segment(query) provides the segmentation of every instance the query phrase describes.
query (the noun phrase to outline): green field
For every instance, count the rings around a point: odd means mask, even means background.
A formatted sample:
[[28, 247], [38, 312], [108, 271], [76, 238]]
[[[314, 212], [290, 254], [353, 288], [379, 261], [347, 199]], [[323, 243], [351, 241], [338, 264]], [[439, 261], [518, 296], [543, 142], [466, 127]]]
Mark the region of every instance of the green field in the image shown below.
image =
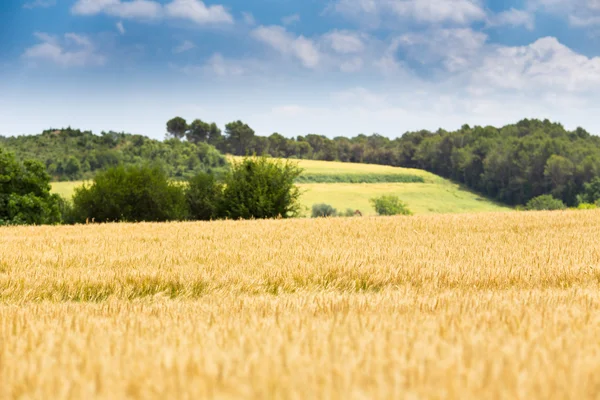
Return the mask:
[[[304, 174], [334, 177], [338, 175], [401, 175], [411, 175], [423, 177], [424, 183], [361, 183], [357, 184], [347, 183], [304, 183], [297, 185], [302, 188], [303, 194], [301, 200], [305, 210], [305, 215], [309, 215], [312, 205], [318, 203], [327, 203], [341, 211], [348, 209], [359, 210], [365, 215], [371, 215], [376, 214], [369, 203], [370, 198], [384, 194], [394, 194], [399, 196], [415, 214], [501, 211], [511, 209], [495, 203], [463, 188], [459, 185], [423, 170], [376, 165], [304, 160], [299, 160], [298, 165], [304, 169]], [[72, 196], [75, 187], [79, 186], [83, 182], [56, 182], [51, 185], [54, 192], [68, 198]]]

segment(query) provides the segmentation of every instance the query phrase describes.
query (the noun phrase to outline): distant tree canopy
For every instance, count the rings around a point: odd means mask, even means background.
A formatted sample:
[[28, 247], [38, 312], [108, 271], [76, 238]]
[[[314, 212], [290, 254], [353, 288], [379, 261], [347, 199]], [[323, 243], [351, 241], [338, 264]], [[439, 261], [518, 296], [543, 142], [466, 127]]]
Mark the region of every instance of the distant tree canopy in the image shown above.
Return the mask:
[[[35, 159], [41, 161], [53, 180], [76, 180], [92, 178], [96, 172], [119, 164], [130, 165], [141, 165], [147, 162], [161, 163], [170, 178], [185, 179], [202, 172], [224, 173], [227, 163], [225, 158], [212, 146], [200, 140], [195, 143], [173, 139], [162, 141], [156, 140], [140, 135], [111, 132], [104, 132], [100, 135], [96, 135], [91, 132], [68, 128], [57, 130], [47, 130], [39, 135], [26, 135], [14, 137], [0, 137], [0, 146], [15, 153], [18, 159]], [[180, 132], [178, 126], [173, 126], [173, 132]]]
[[37, 161], [27, 160], [21, 163], [17, 161], [14, 155], [5, 151], [0, 148], [0, 225], [15, 224], [53, 224], [61, 222], [60, 199], [57, 195], [50, 194], [50, 177], [47, 173], [44, 165]]
[[169, 178], [187, 179], [201, 172], [224, 174], [228, 164], [221, 153], [240, 155], [268, 155], [276, 157], [378, 164], [423, 169], [460, 183], [488, 197], [510, 205], [524, 205], [533, 198], [547, 194], [570, 206], [598, 201], [598, 184], [593, 180], [600, 177], [600, 137], [592, 135], [580, 127], [570, 132], [560, 124], [545, 120], [527, 119], [500, 128], [465, 125], [453, 132], [443, 130], [407, 132], [393, 140], [377, 134], [329, 138], [322, 135], [310, 134], [289, 139], [279, 133], [259, 137], [249, 125], [239, 120], [226, 124], [223, 133], [216, 123], [196, 119], [189, 123], [181, 117], [176, 117], [166, 123], [167, 138], [164, 142], [138, 135], [110, 132], [99, 135], [72, 129], [48, 130], [36, 136], [0, 137], [0, 146], [16, 154], [18, 159], [36, 159], [42, 161], [53, 180], [69, 180], [90, 179], [98, 171], [117, 165], [140, 165], [146, 162], [161, 162]]
[[[310, 134], [289, 139], [278, 133], [274, 133], [269, 136], [257, 136], [252, 129], [240, 121], [232, 122], [226, 126], [226, 134], [212, 143], [222, 152], [238, 155], [257, 154], [278, 157], [378, 164], [423, 169], [464, 184], [468, 187], [491, 198], [510, 205], [523, 205], [533, 198], [545, 194], [549, 194], [570, 206], [576, 206], [585, 197], [586, 201], [593, 201], [597, 192], [592, 181], [600, 175], [600, 137], [591, 135], [581, 127], [569, 132], [560, 124], [545, 120], [525, 119], [515, 124], [507, 125], [501, 128], [464, 125], [458, 130], [452, 132], [443, 130], [407, 132], [393, 140], [377, 134], [368, 136], [361, 134], [353, 138], [337, 137], [330, 139], [322, 135]], [[211, 142], [200, 134], [201, 141]]]

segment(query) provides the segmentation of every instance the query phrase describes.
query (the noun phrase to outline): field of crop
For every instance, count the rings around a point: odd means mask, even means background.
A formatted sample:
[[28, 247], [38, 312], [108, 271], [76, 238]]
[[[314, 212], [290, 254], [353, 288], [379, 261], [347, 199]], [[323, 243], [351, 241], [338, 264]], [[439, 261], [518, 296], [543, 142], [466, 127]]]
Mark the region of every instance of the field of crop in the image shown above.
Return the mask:
[[598, 395], [600, 355], [600, 210], [583, 211], [459, 214], [307, 220], [232, 221], [156, 224], [121, 224], [0, 228], [0, 399], [147, 398], [314, 398], [343, 399], [410, 398], [511, 399], [594, 398]]
[[[369, 202], [370, 198], [383, 194], [394, 194], [399, 196], [415, 214], [476, 212], [487, 211], [506, 211], [510, 208], [495, 203], [463, 188], [459, 185], [423, 170], [376, 165], [306, 160], [294, 160], [303, 169], [308, 181], [329, 182], [327, 183], [298, 183], [304, 193], [300, 200], [305, 210], [303, 215], [310, 215], [310, 209], [314, 203], [329, 203], [340, 211], [350, 208], [354, 210], [358, 209], [365, 215], [376, 214]], [[82, 182], [54, 182], [52, 186], [53, 191], [70, 199], [75, 189]], [[421, 178], [423, 182], [398, 183], [393, 178], [416, 177]], [[378, 183], [343, 183], [354, 177]]]

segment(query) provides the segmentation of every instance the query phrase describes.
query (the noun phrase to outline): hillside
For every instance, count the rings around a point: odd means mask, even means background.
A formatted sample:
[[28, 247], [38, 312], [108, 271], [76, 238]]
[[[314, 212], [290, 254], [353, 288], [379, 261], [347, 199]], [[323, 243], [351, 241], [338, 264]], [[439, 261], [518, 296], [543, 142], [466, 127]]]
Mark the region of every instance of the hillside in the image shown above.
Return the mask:
[[377, 134], [368, 135], [360, 134], [354, 137], [339, 136], [334, 138], [316, 134], [288, 138], [276, 132], [268, 136], [259, 136], [246, 124], [238, 121], [226, 125], [224, 135], [211, 124], [196, 120], [187, 126], [185, 120], [176, 121], [181, 125], [180, 137], [186, 136], [190, 140], [214, 144], [221, 152], [238, 155], [253, 154], [266, 154], [276, 157], [377, 164], [422, 169], [452, 180], [488, 197], [509, 205], [525, 205], [530, 199], [547, 193], [571, 206], [579, 205], [579, 196], [585, 191], [585, 185], [600, 176], [600, 137], [591, 134], [581, 127], [569, 132], [563, 125], [546, 120], [525, 119], [513, 124], [509, 124], [502, 127], [465, 125], [454, 131], [439, 129], [435, 131], [393, 132], [393, 139]]
[[[510, 210], [510, 208], [497, 204], [474, 193], [457, 184], [433, 174], [422, 170], [367, 164], [363, 164], [305, 160], [290, 160], [298, 163], [300, 167], [304, 169], [303, 175], [311, 177], [327, 177], [331, 183], [298, 183], [304, 193], [300, 199], [305, 209], [305, 215], [310, 215], [310, 210], [313, 204], [320, 203], [327, 203], [341, 211], [348, 209], [359, 210], [365, 215], [371, 215], [376, 214], [369, 203], [370, 198], [384, 194], [395, 194], [401, 198], [415, 214], [477, 212]], [[419, 176], [424, 182], [394, 183], [345, 183], [345, 179], [352, 176], [371, 177], [374, 182], [382, 176]], [[71, 197], [75, 188], [83, 182], [57, 182], [52, 184], [53, 191], [67, 197]]]
[[[510, 208], [496, 204], [474, 193], [455, 183], [423, 170], [368, 164], [348, 163], [307, 160], [301, 160], [297, 162], [304, 170], [304, 175], [329, 177], [332, 183], [299, 183], [303, 191], [302, 203], [309, 210], [315, 203], [328, 203], [340, 211], [344, 211], [348, 208], [360, 210], [364, 215], [371, 215], [376, 214], [369, 202], [370, 198], [385, 194], [393, 194], [399, 196], [415, 214], [476, 212], [509, 210]], [[396, 183], [392, 182], [382, 183], [345, 183], [337, 177], [346, 178], [353, 175], [360, 176], [372, 176], [376, 182], [379, 176], [416, 176], [422, 178], [423, 182]]]

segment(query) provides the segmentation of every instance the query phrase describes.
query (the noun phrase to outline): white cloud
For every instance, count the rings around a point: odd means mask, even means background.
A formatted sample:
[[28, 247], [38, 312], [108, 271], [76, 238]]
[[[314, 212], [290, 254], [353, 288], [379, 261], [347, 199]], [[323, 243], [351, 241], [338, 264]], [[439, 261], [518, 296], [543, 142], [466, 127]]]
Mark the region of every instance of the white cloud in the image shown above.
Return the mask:
[[512, 27], [522, 26], [530, 30], [534, 29], [535, 22], [535, 18], [533, 13], [529, 11], [511, 8], [511, 9], [501, 12], [491, 17], [487, 23], [491, 26], [514, 26]]
[[342, 61], [341, 60], [340, 67], [340, 71], [344, 72], [349, 73], [360, 71], [363, 67], [364, 66], [364, 62], [362, 58], [359, 57], [355, 57], [348, 60]]
[[49, 35], [45, 33], [36, 33], [35, 36], [42, 42], [25, 50], [23, 57], [33, 63], [48, 62], [64, 67], [72, 67], [95, 66], [103, 65], [106, 61], [105, 57], [96, 52], [94, 46], [87, 36], [70, 33], [65, 34], [62, 40], [54, 36]]
[[130, 1], [118, 0], [78, 0], [71, 9], [72, 13], [78, 15], [90, 16], [103, 13], [112, 16], [127, 19], [155, 19], [163, 17], [182, 19], [188, 19], [198, 24], [221, 23], [233, 23], [233, 18], [225, 8], [221, 5], [216, 5], [206, 6], [202, 0], [173, 0], [163, 6], [159, 1], [149, 0], [134, 0]]
[[221, 5], [216, 5], [206, 6], [201, 0], [174, 0], [166, 5], [165, 6], [165, 11], [167, 15], [173, 18], [189, 19], [198, 24], [221, 23], [233, 23], [233, 18], [229, 12]]
[[256, 22], [255, 18], [252, 13], [248, 12], [244, 12], [242, 13], [244, 22], [248, 25], [252, 26], [256, 24]]
[[24, 4], [23, 7], [28, 9], [39, 8], [46, 8], [51, 7], [56, 5], [56, 0], [33, 0], [35, 1], [31, 1]]
[[116, 23], [116, 27], [120, 34], [122, 35], [126, 33], [126, 31], [125, 29], [122, 21], [120, 21]]
[[291, 14], [293, 15], [286, 16], [281, 19], [282, 23], [287, 26], [287, 25], [291, 25], [300, 21], [300, 19], [301, 19], [299, 14]]
[[204, 76], [212, 78], [216, 77], [229, 78], [243, 77], [244, 80], [247, 80], [246, 76], [251, 74], [254, 78], [259, 77], [270, 77], [277, 68], [271, 63], [261, 60], [249, 58], [244, 58], [232, 59], [224, 57], [221, 53], [214, 53], [206, 62], [199, 64], [195, 64], [180, 66], [173, 63], [169, 64], [170, 68], [176, 71], [192, 76]]
[[324, 35], [323, 39], [332, 49], [338, 53], [345, 54], [362, 52], [364, 50], [365, 46], [362, 39], [359, 34], [354, 32], [334, 30]]
[[384, 53], [373, 62], [373, 66], [377, 69], [384, 75], [388, 76], [393, 75], [397, 75], [406, 71], [404, 64], [397, 59], [396, 54], [401, 43], [401, 40], [398, 38], [394, 38], [384, 51]]
[[541, 10], [558, 15], [566, 17], [571, 26], [578, 27], [587, 27], [600, 24], [600, 0], [529, 0], [529, 7], [537, 11]]
[[555, 37], [544, 37], [527, 46], [515, 47], [497, 47], [483, 58], [482, 64], [471, 73], [472, 90], [479, 91], [489, 88], [517, 91], [525, 93], [534, 91], [538, 92], [581, 93], [600, 90], [600, 57], [590, 58], [575, 52], [561, 43]]
[[161, 4], [155, 1], [147, 0], [135, 0], [131, 1], [111, 0], [78, 0], [71, 9], [73, 14], [87, 16], [102, 13], [112, 16], [128, 19], [152, 19], [160, 17], [162, 9]]
[[487, 39], [487, 35], [483, 33], [475, 31], [469, 28], [457, 28], [455, 29], [434, 29], [420, 33], [410, 33], [400, 36], [398, 43], [401, 48], [406, 51], [407, 57], [423, 64], [436, 64], [441, 62], [447, 70], [452, 72], [462, 70], [466, 68], [475, 60], [479, 58], [479, 52], [483, 47]]
[[204, 67], [204, 69], [215, 74], [219, 76], [238, 76], [244, 74], [245, 71], [243, 67], [236, 62], [235, 61], [231, 62], [225, 59], [220, 53], [215, 54], [209, 59]]
[[321, 55], [315, 44], [312, 40], [308, 39], [301, 35], [296, 37], [280, 26], [260, 26], [251, 32], [252, 37], [257, 40], [266, 44], [275, 50], [282, 54], [294, 57], [301, 61], [304, 66], [308, 68], [317, 68], [321, 59]]
[[337, 0], [333, 6], [333, 10], [349, 17], [370, 19], [372, 22], [374, 17], [378, 19], [388, 15], [394, 15], [398, 17], [425, 23], [434, 23], [449, 22], [459, 24], [467, 24], [473, 21], [484, 20], [487, 15], [481, 4], [480, 0]]
[[190, 50], [196, 47], [196, 45], [192, 42], [188, 40], [184, 40], [181, 44], [177, 46], [173, 49], [173, 53], [182, 53]]

